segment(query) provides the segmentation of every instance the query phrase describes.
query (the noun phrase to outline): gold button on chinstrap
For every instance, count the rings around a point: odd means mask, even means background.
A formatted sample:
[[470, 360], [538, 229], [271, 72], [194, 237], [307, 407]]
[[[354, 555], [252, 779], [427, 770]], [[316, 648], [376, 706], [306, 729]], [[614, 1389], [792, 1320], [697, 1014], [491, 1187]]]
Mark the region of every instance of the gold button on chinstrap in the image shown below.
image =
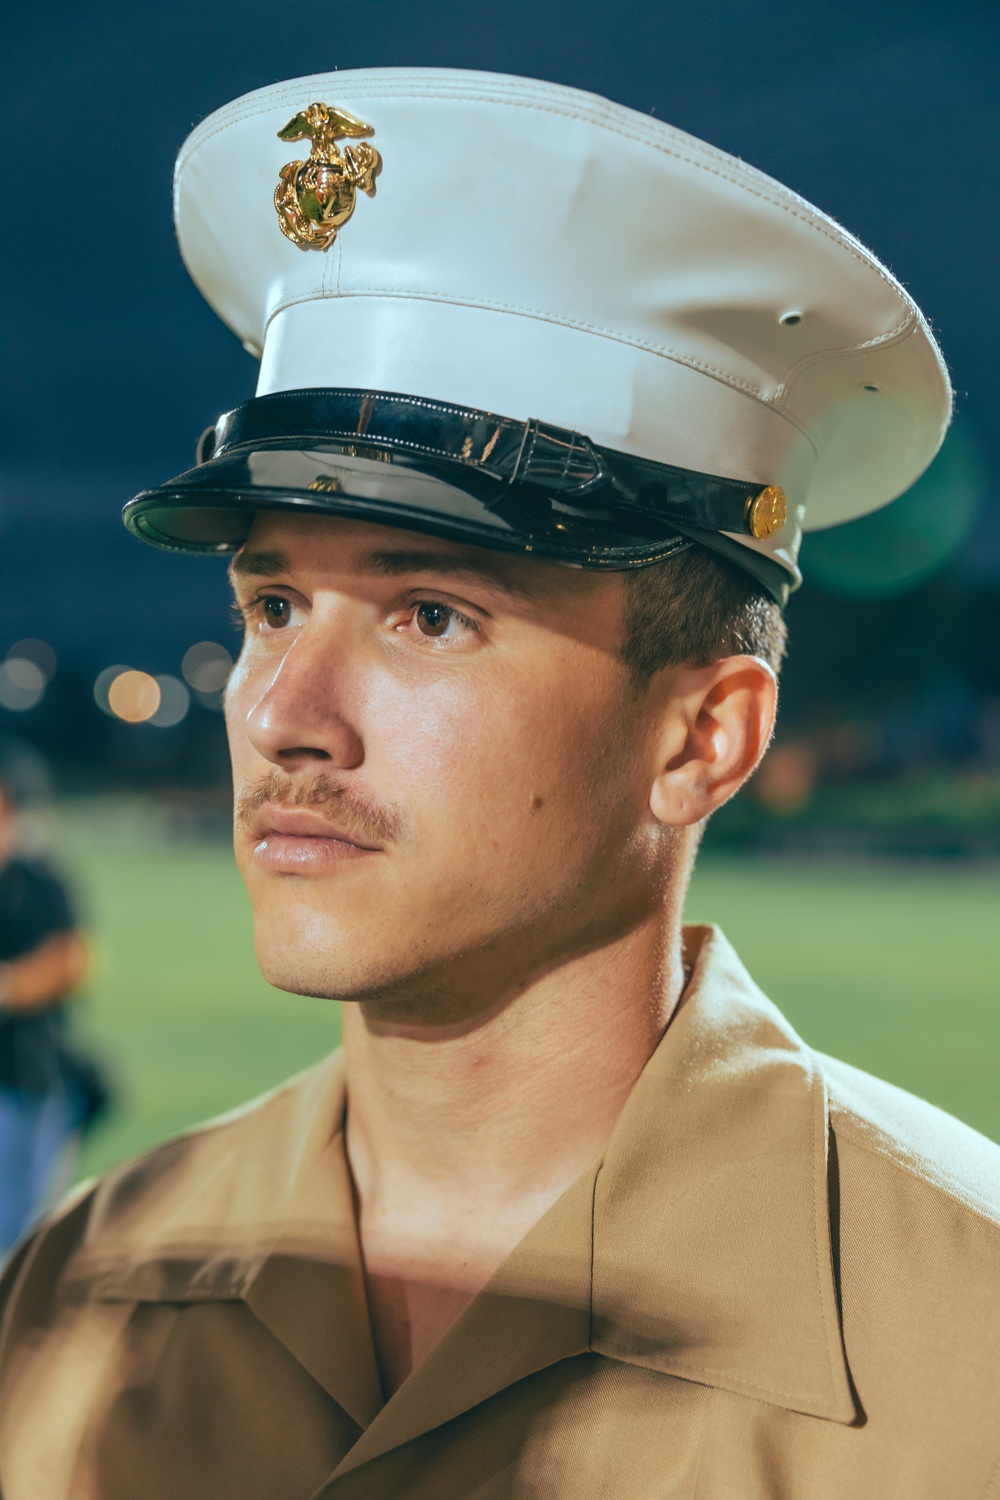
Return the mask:
[[787, 499], [781, 486], [766, 486], [747, 500], [746, 521], [749, 532], [755, 539], [762, 540], [773, 536], [785, 526], [788, 514]]

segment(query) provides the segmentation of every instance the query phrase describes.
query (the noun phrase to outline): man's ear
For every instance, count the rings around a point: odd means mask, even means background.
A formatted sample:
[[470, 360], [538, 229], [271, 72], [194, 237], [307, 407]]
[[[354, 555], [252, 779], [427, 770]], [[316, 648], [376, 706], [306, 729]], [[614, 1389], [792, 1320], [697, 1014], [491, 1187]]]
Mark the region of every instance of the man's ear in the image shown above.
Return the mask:
[[777, 703], [777, 679], [771, 667], [757, 657], [735, 656], [701, 667], [673, 669], [665, 688], [655, 772], [650, 794], [650, 809], [659, 822], [676, 828], [699, 823], [736, 793], [755, 770], [767, 748], [773, 730]]

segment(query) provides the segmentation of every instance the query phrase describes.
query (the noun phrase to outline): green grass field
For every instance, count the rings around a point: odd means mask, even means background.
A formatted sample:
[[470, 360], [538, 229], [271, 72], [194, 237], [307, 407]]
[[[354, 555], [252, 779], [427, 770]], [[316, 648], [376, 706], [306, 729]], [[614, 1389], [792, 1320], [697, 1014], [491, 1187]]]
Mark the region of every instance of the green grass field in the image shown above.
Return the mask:
[[[688, 905], [690, 919], [719, 921], [760, 983], [811, 1043], [914, 1091], [1000, 1140], [1000, 873], [961, 869], [841, 869], [706, 858], [695, 879]], [[78, 1164], [82, 1176], [94, 1172], [191, 1123], [232, 1107], [308, 1064], [338, 1043], [339, 1017], [336, 1005], [275, 992], [261, 978], [253, 961], [249, 909], [226, 847], [170, 843], [158, 835], [141, 807], [116, 825], [98, 812], [65, 821], [68, 862], [83, 886], [99, 954], [78, 1024], [113, 1064], [123, 1090], [120, 1110], [88, 1143]]]

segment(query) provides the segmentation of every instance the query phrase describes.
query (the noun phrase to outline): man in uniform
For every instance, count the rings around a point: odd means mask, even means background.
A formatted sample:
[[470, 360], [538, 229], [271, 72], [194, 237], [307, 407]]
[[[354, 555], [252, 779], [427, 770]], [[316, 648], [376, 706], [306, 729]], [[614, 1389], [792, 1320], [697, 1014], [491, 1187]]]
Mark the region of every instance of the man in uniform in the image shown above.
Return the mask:
[[234, 554], [231, 576], [247, 632], [226, 699], [236, 790], [235, 851], [254, 906], [258, 959], [275, 986], [344, 1001], [344, 1050], [252, 1106], [160, 1147], [77, 1194], [23, 1249], [7, 1271], [0, 1376], [0, 1479], [5, 1500], [471, 1500], [733, 1500], [979, 1500], [1000, 1493], [1000, 1151], [938, 1110], [809, 1049], [758, 990], [718, 930], [680, 928], [684, 890], [704, 821], [749, 778], [768, 745], [800, 531], [865, 513], [905, 490], [935, 455], [950, 416], [949, 382], [929, 328], [900, 285], [844, 230], [770, 178], [660, 123], [574, 90], [499, 76], [431, 70], [376, 70], [311, 77], [261, 90], [210, 116], [183, 147], [175, 179], [181, 251], [206, 298], [262, 362], [258, 393], [204, 436], [196, 469], [130, 503], [128, 526], [157, 546]]

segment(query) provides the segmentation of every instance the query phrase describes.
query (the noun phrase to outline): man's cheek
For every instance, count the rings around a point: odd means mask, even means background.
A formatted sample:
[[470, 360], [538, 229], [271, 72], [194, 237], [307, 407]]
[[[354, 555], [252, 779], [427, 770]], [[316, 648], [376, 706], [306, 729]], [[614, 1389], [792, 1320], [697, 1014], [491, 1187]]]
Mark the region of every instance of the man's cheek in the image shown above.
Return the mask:
[[490, 778], [499, 767], [516, 759], [512, 752], [517, 732], [509, 717], [492, 711], [488, 701], [442, 692], [401, 696], [372, 706], [365, 718], [366, 763], [375, 788], [384, 777], [417, 798], [446, 798], [465, 785], [479, 786], [481, 796], [488, 795]]

